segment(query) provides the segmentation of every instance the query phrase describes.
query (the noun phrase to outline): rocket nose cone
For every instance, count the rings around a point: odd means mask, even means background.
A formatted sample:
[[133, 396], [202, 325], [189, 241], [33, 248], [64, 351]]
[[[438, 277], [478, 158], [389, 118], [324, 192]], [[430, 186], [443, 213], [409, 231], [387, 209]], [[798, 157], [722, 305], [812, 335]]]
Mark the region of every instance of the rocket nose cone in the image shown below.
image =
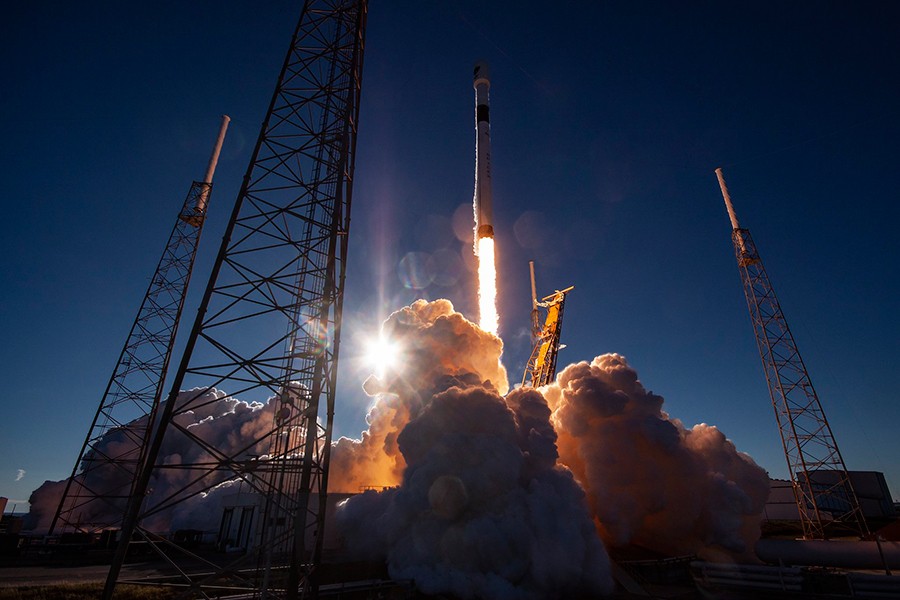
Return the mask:
[[484, 83], [490, 86], [490, 73], [488, 64], [484, 61], [479, 61], [474, 64], [473, 79], [473, 85], [477, 87], [480, 84]]

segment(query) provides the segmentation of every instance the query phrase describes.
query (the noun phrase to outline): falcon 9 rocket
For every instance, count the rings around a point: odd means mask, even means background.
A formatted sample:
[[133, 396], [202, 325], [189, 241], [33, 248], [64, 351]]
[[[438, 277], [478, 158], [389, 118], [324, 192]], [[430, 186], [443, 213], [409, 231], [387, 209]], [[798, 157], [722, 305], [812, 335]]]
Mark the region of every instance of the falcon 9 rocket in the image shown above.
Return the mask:
[[476, 160], [475, 189], [473, 203], [475, 226], [474, 251], [478, 261], [478, 285], [479, 325], [483, 330], [498, 335], [499, 317], [496, 306], [497, 295], [492, 206], [490, 142], [489, 107], [489, 93], [490, 83], [487, 63], [479, 62], [474, 67], [473, 82], [476, 104]]
[[490, 85], [488, 65], [484, 62], [477, 62], [474, 68], [473, 86], [475, 90], [476, 112], [476, 170], [474, 200], [475, 232], [476, 249], [478, 239], [488, 237], [493, 238], [492, 216], [491, 163], [491, 153], [489, 111], [489, 93]]

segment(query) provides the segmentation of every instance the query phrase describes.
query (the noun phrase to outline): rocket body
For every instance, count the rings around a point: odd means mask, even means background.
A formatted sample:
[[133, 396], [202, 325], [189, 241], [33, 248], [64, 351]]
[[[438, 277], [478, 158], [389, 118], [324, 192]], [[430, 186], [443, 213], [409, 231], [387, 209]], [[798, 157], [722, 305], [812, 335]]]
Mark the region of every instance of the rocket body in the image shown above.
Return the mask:
[[491, 149], [489, 111], [489, 95], [490, 83], [488, 65], [483, 62], [477, 62], [474, 68], [473, 85], [475, 91], [476, 141], [476, 166], [474, 199], [475, 235], [476, 249], [478, 240], [486, 237], [493, 238], [492, 190], [491, 181]]

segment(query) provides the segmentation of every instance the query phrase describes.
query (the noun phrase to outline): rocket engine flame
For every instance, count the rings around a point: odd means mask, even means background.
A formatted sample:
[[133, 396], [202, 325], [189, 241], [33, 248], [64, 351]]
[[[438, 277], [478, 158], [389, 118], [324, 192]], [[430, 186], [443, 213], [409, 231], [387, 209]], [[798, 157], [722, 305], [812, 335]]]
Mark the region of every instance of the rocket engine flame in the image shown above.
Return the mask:
[[496, 272], [494, 248], [494, 239], [489, 237], [483, 237], [477, 240], [478, 273], [479, 323], [481, 329], [495, 335], [498, 335], [499, 317], [496, 306]]

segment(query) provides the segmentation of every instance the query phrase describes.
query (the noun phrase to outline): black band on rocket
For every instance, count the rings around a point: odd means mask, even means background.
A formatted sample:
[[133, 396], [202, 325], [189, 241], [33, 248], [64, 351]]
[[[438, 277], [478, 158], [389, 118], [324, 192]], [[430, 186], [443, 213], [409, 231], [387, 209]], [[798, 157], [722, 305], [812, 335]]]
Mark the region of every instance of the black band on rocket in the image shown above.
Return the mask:
[[476, 109], [476, 122], [489, 122], [489, 105], [479, 104]]

